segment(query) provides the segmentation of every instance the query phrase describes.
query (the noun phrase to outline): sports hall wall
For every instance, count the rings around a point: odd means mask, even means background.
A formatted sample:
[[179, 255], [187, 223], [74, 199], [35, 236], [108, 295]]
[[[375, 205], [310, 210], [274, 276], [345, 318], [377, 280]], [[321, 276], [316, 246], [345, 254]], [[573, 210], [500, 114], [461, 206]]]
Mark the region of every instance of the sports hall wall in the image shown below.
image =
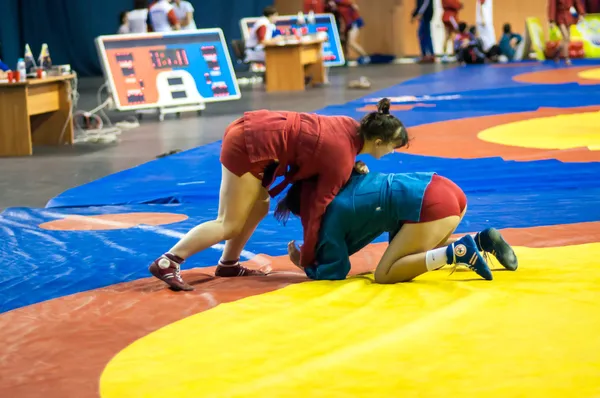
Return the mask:
[[[94, 42], [96, 36], [116, 33], [119, 25], [118, 17], [121, 12], [132, 8], [133, 0], [2, 0], [0, 12], [0, 40], [2, 44], [4, 60], [10, 65], [15, 64], [17, 59], [23, 56], [24, 44], [29, 43], [36, 57], [43, 43], [48, 43], [54, 64], [69, 64], [83, 76], [101, 75], [101, 71]], [[195, 19], [199, 28], [219, 27], [223, 29], [227, 41], [241, 37], [239, 21], [243, 17], [259, 15], [264, 7], [273, 3], [273, 0], [188, 0], [196, 7]]]
[[[360, 38], [360, 40], [368, 53], [393, 54], [397, 56], [420, 54], [416, 30], [418, 25], [410, 23], [411, 14], [415, 6], [415, 0], [356, 0], [366, 24]], [[525, 18], [530, 17], [539, 17], [542, 21], [546, 21], [546, 6], [547, 0], [494, 0], [494, 22], [498, 38], [501, 33], [503, 24], [507, 22], [512, 24], [515, 31], [523, 33], [525, 28]], [[301, 8], [303, 0], [275, 0], [275, 4], [281, 14], [294, 14]], [[476, 0], [462, 0], [464, 7], [460, 14], [460, 19], [470, 24], [475, 24], [475, 14]], [[372, 6], [376, 3], [377, 7]]]

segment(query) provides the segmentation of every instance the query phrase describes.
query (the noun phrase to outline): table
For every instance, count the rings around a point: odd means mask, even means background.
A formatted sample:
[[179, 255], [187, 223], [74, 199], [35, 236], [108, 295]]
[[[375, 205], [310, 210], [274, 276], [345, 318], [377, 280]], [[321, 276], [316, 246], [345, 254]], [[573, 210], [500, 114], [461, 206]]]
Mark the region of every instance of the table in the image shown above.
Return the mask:
[[0, 83], [0, 156], [23, 156], [32, 155], [32, 145], [56, 145], [73, 144], [74, 134], [71, 107], [71, 81], [75, 76], [71, 74], [41, 79], [29, 79], [25, 82], [13, 83]]
[[305, 91], [305, 78], [310, 76], [312, 85], [323, 84], [326, 82], [326, 78], [325, 69], [322, 57], [322, 46], [325, 38], [313, 37], [315, 38], [305, 38], [301, 40], [285, 41], [271, 41], [264, 44], [266, 61], [266, 92], [296, 91]]

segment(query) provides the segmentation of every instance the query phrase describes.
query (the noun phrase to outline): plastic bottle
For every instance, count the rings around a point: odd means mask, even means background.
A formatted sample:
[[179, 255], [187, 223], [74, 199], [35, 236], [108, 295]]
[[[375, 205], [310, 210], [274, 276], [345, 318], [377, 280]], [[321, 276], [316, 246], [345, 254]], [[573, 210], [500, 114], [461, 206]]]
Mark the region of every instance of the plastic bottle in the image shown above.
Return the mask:
[[19, 72], [20, 82], [26, 82], [27, 78], [27, 71], [26, 64], [23, 58], [21, 58], [18, 60], [17, 67], [17, 71]]
[[310, 10], [310, 11], [307, 18], [308, 28], [308, 34], [313, 35], [317, 33], [316, 26], [316, 19], [315, 14], [313, 10]]
[[303, 30], [305, 29], [306, 21], [303, 12], [299, 12], [297, 17], [296, 36], [297, 39], [301, 39], [303, 35]]

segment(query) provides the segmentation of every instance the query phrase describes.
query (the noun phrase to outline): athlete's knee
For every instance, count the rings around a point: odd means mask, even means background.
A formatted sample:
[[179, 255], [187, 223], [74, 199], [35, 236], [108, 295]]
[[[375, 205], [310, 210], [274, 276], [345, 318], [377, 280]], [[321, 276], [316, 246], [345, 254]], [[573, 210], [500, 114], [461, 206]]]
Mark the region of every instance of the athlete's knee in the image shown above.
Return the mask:
[[391, 280], [388, 275], [383, 272], [378, 272], [376, 271], [374, 275], [374, 277], [375, 283], [380, 284], [390, 284], [392, 283]]
[[263, 217], [267, 215], [269, 211], [270, 205], [270, 198], [267, 197], [267, 198], [263, 200], [259, 200], [258, 204], [257, 205], [259, 208], [260, 214], [264, 216]]
[[223, 239], [228, 240], [232, 239], [240, 235], [244, 227], [244, 223], [237, 220], [235, 221], [226, 221], [222, 223], [223, 231]]
[[391, 280], [389, 273], [392, 265], [389, 265], [380, 263], [377, 267], [374, 274], [374, 279], [376, 283], [381, 284], [388, 284], [392, 283]]

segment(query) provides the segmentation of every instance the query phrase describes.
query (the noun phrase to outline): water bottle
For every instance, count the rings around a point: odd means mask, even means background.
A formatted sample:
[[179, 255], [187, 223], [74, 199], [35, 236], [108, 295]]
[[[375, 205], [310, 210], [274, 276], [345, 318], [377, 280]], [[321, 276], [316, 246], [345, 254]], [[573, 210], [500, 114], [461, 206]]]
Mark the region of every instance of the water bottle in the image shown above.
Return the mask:
[[26, 82], [27, 78], [27, 75], [26, 64], [23, 58], [21, 58], [18, 60], [17, 67], [17, 71], [19, 72], [20, 82]]
[[307, 20], [308, 24], [308, 34], [313, 34], [317, 33], [317, 29], [315, 25], [317, 24], [317, 22], [315, 16], [315, 12], [312, 10], [309, 11]]
[[308, 20], [308, 24], [312, 29], [316, 23], [316, 19], [315, 14], [313, 10], [310, 10], [309, 14], [308, 15], [307, 22]]
[[306, 23], [305, 18], [303, 12], [298, 12], [297, 19], [297, 24], [300, 26], [305, 24]]
[[303, 12], [299, 12], [297, 18], [296, 37], [296, 38], [300, 40], [301, 39], [303, 35], [303, 31], [305, 27], [306, 22], [305, 19]]

